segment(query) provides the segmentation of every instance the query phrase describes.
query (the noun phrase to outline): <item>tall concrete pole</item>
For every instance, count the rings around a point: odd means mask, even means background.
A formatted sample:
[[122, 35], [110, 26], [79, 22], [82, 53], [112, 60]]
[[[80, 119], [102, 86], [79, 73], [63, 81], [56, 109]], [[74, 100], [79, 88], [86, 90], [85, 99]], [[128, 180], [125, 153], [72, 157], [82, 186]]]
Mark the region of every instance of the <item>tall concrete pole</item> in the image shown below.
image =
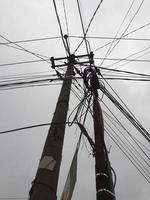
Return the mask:
[[100, 105], [98, 101], [98, 94], [97, 90], [99, 86], [97, 77], [96, 72], [93, 72], [92, 75], [91, 80], [91, 84], [93, 95], [93, 110], [94, 124], [95, 144], [95, 168], [96, 180], [96, 184], [97, 200], [115, 200], [114, 189], [112, 181], [112, 177], [111, 172], [110, 165], [104, 140], [104, 125], [102, 111]]
[[69, 104], [69, 100], [72, 80], [73, 68], [74, 60], [74, 56], [70, 55], [69, 59], [68, 60], [68, 67], [66, 73], [61, 90], [56, 107], [54, 115], [52, 120], [52, 124], [49, 130], [48, 134], [43, 151], [39, 165], [36, 176], [31, 189], [29, 193], [30, 197], [29, 199], [32, 200], [56, 200], [57, 198], [56, 194], [57, 190], [59, 174], [60, 167], [62, 155], [62, 151], [66, 124], [67, 114]]

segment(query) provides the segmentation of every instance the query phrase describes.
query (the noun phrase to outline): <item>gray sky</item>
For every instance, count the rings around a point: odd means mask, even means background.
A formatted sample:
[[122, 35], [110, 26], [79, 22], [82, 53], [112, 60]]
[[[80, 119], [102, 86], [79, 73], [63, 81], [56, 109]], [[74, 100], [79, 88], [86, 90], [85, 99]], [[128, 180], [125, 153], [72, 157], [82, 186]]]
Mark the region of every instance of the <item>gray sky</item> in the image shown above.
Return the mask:
[[[31, 182], [34, 178], [47, 133], [48, 127], [44, 127], [17, 132], [0, 136], [0, 198], [5, 197], [27, 197]], [[12, 41], [22, 40], [47, 37], [60, 36], [59, 28], [57, 22], [52, 0], [29, 0], [0, 0], [0, 34]], [[9, 90], [0, 91], [0, 131], [36, 124], [50, 122], [55, 108], [55, 104], [60, 90], [60, 86], [48, 86]], [[134, 200], [148, 200], [150, 195], [150, 188], [147, 182], [107, 135], [106, 138], [106, 143], [108, 147], [112, 146], [109, 156], [113, 167], [116, 172], [117, 176], [116, 194], [117, 200]], [[150, 132], [149, 122], [150, 98], [149, 82], [141, 82], [113, 81], [109, 82], [120, 96], [133, 112], [146, 129]], [[88, 36], [103, 36], [114, 37], [132, 1], [130, 0], [123, 1], [117, 0], [104, 0], [102, 5], [93, 22], [89, 31]], [[95, 194], [94, 160], [87, 150], [83, 142], [79, 155], [78, 162], [78, 179], [72, 200], [81, 199], [92, 200], [96, 199]], [[76, 144], [78, 139], [79, 131], [75, 132], [75, 127], [67, 129], [66, 133], [62, 164], [58, 192], [58, 199], [60, 198]], [[20, 44], [26, 49], [49, 57], [53, 56], [56, 57], [65, 56], [65, 52], [60, 38], [56, 40], [52, 40], [24, 43]], [[37, 72], [49, 71], [55, 73], [46, 62], [42, 62], [20, 65], [6, 66], [0, 68], [0, 76]], [[121, 41], [114, 50], [108, 57], [111, 58], [123, 58], [150, 46], [150, 41]], [[0, 64], [34, 60], [38, 58], [26, 53], [6, 46], [0, 45]], [[67, 11], [70, 35], [76, 35], [81, 36], [82, 32], [77, 7], [76, 0], [65, 0]], [[150, 4], [149, 0], [145, 0], [139, 12], [131, 24], [126, 33], [127, 33], [150, 22], [150, 14], [149, 12]], [[87, 26], [100, 0], [81, 0], [84, 23]], [[131, 62], [119, 68], [135, 72], [150, 74], [149, 63], [143, 62]], [[119, 112], [104, 98], [107, 104], [120, 118], [123, 124], [129, 128], [133, 135], [148, 147], [149, 144], [136, 132]], [[117, 37], [121, 35], [131, 20], [142, 0], [136, 0]], [[149, 38], [150, 32], [150, 26], [146, 27], [128, 36], [136, 38]], [[61, 21], [64, 33], [66, 33], [66, 29], [62, 4], [62, 0], [56, 0]], [[111, 40], [99, 40], [89, 39], [92, 51]], [[107, 51], [107, 47], [95, 52], [95, 58], [104, 57]], [[75, 49], [80, 41], [79, 39], [71, 39], [71, 51]], [[77, 101], [72, 94], [69, 112], [73, 109]], [[105, 61], [102, 67], [107, 67], [116, 61]], [[139, 59], [150, 60], [150, 52], [148, 53]], [[86, 128], [92, 133], [92, 124], [89, 120]], [[77, 53], [86, 53], [83, 45]], [[100, 60], [96, 60], [96, 65], [100, 64]], [[119, 63], [114, 67], [118, 67], [123, 63]], [[6, 42], [1, 37], [0, 42]], [[146, 169], [150, 172], [150, 167]], [[137, 56], [143, 55], [139, 53]]]

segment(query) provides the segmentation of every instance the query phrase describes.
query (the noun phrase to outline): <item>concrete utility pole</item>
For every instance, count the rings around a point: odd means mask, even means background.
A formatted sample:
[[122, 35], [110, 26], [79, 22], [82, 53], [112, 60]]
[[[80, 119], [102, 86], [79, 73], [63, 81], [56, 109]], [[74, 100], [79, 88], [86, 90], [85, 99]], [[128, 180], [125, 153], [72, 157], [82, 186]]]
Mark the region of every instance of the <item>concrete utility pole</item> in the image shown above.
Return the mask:
[[66, 124], [67, 114], [69, 104], [69, 100], [72, 80], [73, 70], [74, 61], [74, 57], [75, 56], [71, 55], [68, 58], [68, 67], [66, 73], [61, 90], [56, 107], [54, 115], [52, 120], [52, 124], [49, 130], [45, 145], [43, 151], [37, 172], [36, 176], [31, 189], [29, 193], [30, 197], [29, 199], [32, 200], [56, 200], [57, 198], [56, 194], [57, 190], [59, 173], [62, 155], [62, 151]]
[[97, 91], [99, 87], [99, 83], [98, 78], [95, 71], [93, 69], [93, 71], [91, 74], [91, 86], [93, 94], [93, 107], [94, 123], [95, 143], [95, 166], [96, 180], [96, 184], [97, 200], [115, 200], [114, 189], [112, 178], [111, 170], [110, 165], [104, 140], [104, 127], [102, 111], [100, 105], [98, 101], [98, 93]]

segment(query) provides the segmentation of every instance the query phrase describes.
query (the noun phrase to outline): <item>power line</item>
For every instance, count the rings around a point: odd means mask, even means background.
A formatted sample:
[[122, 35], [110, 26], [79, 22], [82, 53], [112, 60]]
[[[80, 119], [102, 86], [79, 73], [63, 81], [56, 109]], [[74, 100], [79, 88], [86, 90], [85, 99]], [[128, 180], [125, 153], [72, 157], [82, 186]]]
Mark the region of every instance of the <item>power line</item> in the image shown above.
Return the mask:
[[0, 91], [6, 91], [11, 90], [22, 89], [29, 88], [38, 87], [53, 86], [62, 85], [62, 83], [43, 83], [35, 84], [34, 82], [34, 84], [19, 86], [13, 86], [5, 88], [0, 88]]
[[[13, 44], [21, 49], [26, 52], [34, 56], [39, 58], [44, 61], [50, 64], [51, 63], [47, 60], [43, 58], [42, 58], [40, 54], [37, 54], [26, 49], [18, 44], [13, 43]], [[1, 35], [0, 36], [0, 37], [7, 41], [7, 42], [11, 42], [12, 44], [12, 41], [11, 41], [5, 37]]]
[[[143, 52], [149, 49], [150, 49], [150, 46], [147, 47], [139, 51], [129, 55], [130, 56], [128, 56], [123, 59], [126, 59], [131, 58], [131, 57]], [[147, 52], [145, 53], [134, 58], [134, 59], [138, 59], [144, 56], [149, 54], [150, 52]], [[107, 68], [115, 65], [121, 62], [120, 60], [112, 64], [110, 64], [106, 66]], [[131, 62], [129, 61], [127, 62], [122, 64], [117, 67], [113, 68], [116, 69], [117, 69], [121, 67], [122, 66], [124, 66], [128, 64], [129, 63]]]
[[[111, 128], [112, 126], [113, 125], [118, 132], [119, 133], [119, 137], [121, 140], [121, 134], [122, 136], [128, 144], [132, 149], [131, 151], [135, 150], [133, 151], [136, 152], [136, 153], [145, 163], [149, 168], [150, 166], [150, 162], [148, 163], [147, 159], [146, 161], [142, 154], [144, 154], [148, 159], [149, 161], [150, 159], [150, 158], [143, 150], [137, 142], [136, 144], [136, 142], [131, 135], [132, 134], [130, 134], [127, 132], [130, 137], [130, 139], [126, 137], [126, 136], [123, 132], [122, 134], [122, 130], [120, 130], [114, 122], [115, 120], [112, 121], [112, 117], [110, 117], [105, 111], [104, 113], [107, 118], [112, 125], [110, 125]], [[132, 139], [137, 146], [138, 144], [138, 146], [142, 152], [139, 152], [135, 147], [133, 144], [134, 143], [129, 140]], [[121, 123], [121, 128], [123, 128], [123, 126]]]
[[0, 45], [17, 44], [20, 43], [25, 43], [32, 42], [41, 41], [50, 40], [61, 39], [61, 37], [59, 36], [55, 36], [57, 37], [50, 37], [36, 38], [24, 40], [20, 40], [9, 42], [0, 42]]
[[[146, 23], [145, 25], [141, 26], [140, 27], [133, 30], [121, 37], [124, 38], [129, 35], [134, 33], [144, 28], [145, 28], [150, 25], [150, 23]], [[107, 43], [106, 44], [95, 49], [93, 52], [97, 51], [107, 46], [112, 43], [112, 41]]]
[[49, 82], [61, 80], [60, 78], [50, 79], [52, 78], [47, 78], [45, 79], [40, 79], [28, 81], [24, 81], [11, 83], [6, 83], [0, 84], [0, 91], [2, 87], [3, 88], [4, 88], [16, 86], [20, 86], [28, 84], [28, 85], [31, 84], [35, 84], [39, 83], [37, 84], [42, 83]]
[[77, 4], [80, 18], [82, 28], [83, 34], [84, 35], [83, 40], [85, 40], [85, 44], [87, 52], [88, 55], [89, 53], [88, 48], [88, 44], [86, 38], [86, 34], [85, 30], [82, 16], [80, 6], [79, 0], [77, 0]]
[[136, 168], [140, 173], [148, 182], [149, 184], [150, 182], [150, 181], [148, 177], [144, 174], [143, 169], [142, 170], [140, 165], [139, 167], [139, 165], [133, 156], [128, 152], [127, 151], [125, 148], [126, 147], [123, 147], [119, 140], [112, 134], [112, 130], [111, 130], [106, 127], [105, 126], [105, 131], [109, 136], [115, 143], [124, 154]]
[[146, 79], [132, 78], [122, 78], [124, 77], [119, 78], [115, 77], [117, 78], [113, 78], [109, 77], [111, 78], [107, 77], [104, 79], [109, 80], [115, 80], [115, 81], [117, 80], [124, 81], [122, 80], [127, 81], [136, 81], [140, 82], [138, 81], [145, 82], [149, 82], [150, 80], [150, 79]]
[[150, 60], [148, 60], [142, 59], [144, 60], [140, 59], [141, 60], [137, 59], [133, 59], [119, 58], [108, 58], [103, 57], [99, 58], [94, 58], [98, 60], [103, 60], [103, 59], [111, 61], [115, 60], [114, 61], [118, 60], [116, 61], [123, 61], [136, 62], [148, 62], [149, 64]]
[[[140, 146], [138, 142], [140, 142], [135, 138], [137, 137], [133, 137], [133, 135], [129, 132], [125, 126], [123, 126], [123, 125], [119, 119], [115, 116], [114, 112], [112, 112], [108, 106], [107, 107], [106, 102], [105, 104], [103, 100], [102, 102], [103, 104], [110, 113], [112, 115], [110, 118], [110, 115], [107, 114], [107, 118], [109, 116], [109, 121], [111, 117], [112, 120], [110, 121], [114, 120], [112, 121], [116, 123], [115, 124], [119, 125], [119, 127], [121, 127], [126, 133], [130, 138], [142, 152], [149, 160], [149, 157], [145, 152], [141, 146]], [[121, 132], [121, 136], [123, 134], [123, 138], [124, 137], [126, 136], [122, 133], [122, 130]], [[106, 115], [106, 112], [103, 113]]]
[[113, 72], [122, 73], [135, 75], [139, 76], [150, 77], [150, 74], [146, 74], [134, 72], [122, 70], [112, 69], [104, 67], [97, 67], [103, 70], [105, 70]]
[[[139, 6], [137, 10], [131, 19], [129, 23], [126, 28], [121, 35], [121, 38], [124, 37], [124, 36], [126, 32], [129, 28], [131, 24], [137, 15], [142, 6], [144, 2], [144, 0], [142, 0], [142, 1]], [[108, 55], [107, 53], [106, 57], [110, 55], [113, 50], [117, 45], [120, 41], [119, 39], [114, 46], [113, 46], [111, 50], [111, 47], [109, 52], [108, 50]], [[134, 5], [135, 0], [132, 1], [134, 2], [132, 2]], [[102, 63], [101, 66], [103, 63], [102, 61]], [[132, 3], [131, 6], [132, 7]]]
[[[105, 58], [108, 57], [115, 47], [119, 42], [121, 40], [117, 40], [117, 42], [113, 47], [113, 43], [114, 44], [116, 40], [114, 38], [112, 42], [111, 42], [109, 47], [105, 55]], [[116, 38], [118, 34], [121, 29], [122, 26], [130, 11], [135, 1], [136, 0], [133, 0], [124, 18], [121, 24], [120, 25], [118, 30], [115, 36]], [[100, 65], [101, 67], [102, 65], [105, 61], [105, 59], [103, 59]], [[125, 32], [124, 32], [121, 37], [123, 36]]]
[[103, 1], [104, 0], [100, 0], [100, 1], [91, 19], [85, 32], [83, 40], [81, 41], [74, 52], [75, 54], [80, 47], [83, 42], [86, 38], [86, 36], [93, 21], [101, 5]]
[[69, 27], [67, 17], [67, 13], [65, 4], [65, 0], [63, 0], [63, 6], [65, 19], [66, 24], [67, 34], [69, 37]]
[[[15, 65], [28, 64], [32, 63], [36, 63], [46, 61], [50, 61], [50, 59], [45, 59], [43, 60], [36, 60], [24, 61], [20, 62], [8, 63], [0, 64], [0, 67], [8, 66]], [[49, 62], [49, 64], [50, 64], [50, 63]]]
[[56, 3], [56, 2], [57, 1], [53, 0], [53, 3], [56, 15], [59, 27], [62, 40], [64, 46], [67, 53], [69, 54], [66, 44], [65, 44], [63, 32], [60, 20], [57, 8]]
[[[112, 40], [113, 39], [118, 40], [122, 40], [137, 41], [150, 41], [150, 38], [135, 38], [133, 37], [129, 38], [121, 37], [123, 38], [119, 37], [115, 37], [103, 36], [86, 36], [87, 39], [95, 39], [110, 40], [108, 39]], [[48, 37], [36, 38], [23, 40], [19, 40], [10, 42], [0, 42], [0, 45], [6, 45], [13, 44], [26, 43], [30, 42], [43, 41], [55, 39], [61, 39], [61, 36], [58, 36], [54, 37]], [[74, 38], [81, 39], [85, 38], [83, 36], [73, 35], [68, 35], [69, 38]], [[19, 49], [19, 48], [11, 46], [14, 48]]]
[[[122, 40], [137, 41], [150, 41], [150, 38], [129, 38], [121, 37], [123, 38], [119, 37], [115, 37], [103, 36], [86, 36], [87, 39], [96, 39], [109, 40], [109, 39], [112, 40], [113, 39], [118, 40]], [[71, 36], [71, 35], [68, 37], [73, 38], [79, 38], [80, 39], [81, 38], [82, 40], [83, 36]]]

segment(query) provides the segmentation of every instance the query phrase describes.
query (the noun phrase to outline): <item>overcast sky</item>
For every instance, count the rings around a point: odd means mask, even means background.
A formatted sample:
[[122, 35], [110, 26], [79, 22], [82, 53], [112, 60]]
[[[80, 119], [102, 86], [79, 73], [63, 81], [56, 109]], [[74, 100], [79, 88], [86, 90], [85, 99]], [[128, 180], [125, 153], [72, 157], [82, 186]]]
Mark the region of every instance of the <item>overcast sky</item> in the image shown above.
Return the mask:
[[[27, 197], [32, 181], [35, 176], [43, 146], [47, 135], [48, 127], [43, 127], [7, 134], [0, 135], [0, 198]], [[0, 35], [1, 35], [12, 41], [49, 37], [60, 36], [59, 28], [54, 9], [52, 0], [0, 0]], [[47, 86], [0, 91], [0, 131], [7, 130], [30, 125], [50, 122], [54, 111], [56, 102], [60, 89], [60, 85]], [[113, 167], [116, 172], [117, 177], [116, 194], [117, 200], [149, 200], [150, 194], [150, 185], [136, 169], [110, 138], [106, 135], [106, 143], [108, 147], [112, 146], [109, 156]], [[109, 82], [119, 95], [133, 112], [148, 132], [150, 132], [149, 120], [150, 104], [150, 82], [111, 81]], [[114, 37], [116, 34], [133, 0], [122, 1], [118, 0], [104, 0], [88, 32], [88, 36], [101, 36]], [[79, 153], [78, 164], [78, 179], [72, 200], [82, 199], [91, 200], [96, 200], [94, 166], [94, 158], [91, 156], [83, 143]], [[58, 190], [58, 200], [62, 191], [80, 131], [74, 128], [68, 128], [65, 138], [63, 157]], [[22, 43], [21, 45], [28, 50], [50, 57], [61, 57], [66, 55], [63, 46], [61, 39]], [[26, 73], [49, 71], [55, 73], [51, 68], [49, 64], [45, 62], [0, 67], [0, 81], [2, 81], [2, 76], [7, 76]], [[124, 40], [119, 43], [114, 50], [108, 57], [111, 58], [124, 58], [132, 54], [150, 46], [150, 41], [128, 41]], [[0, 45], [0, 64], [28, 61], [37, 59], [36, 57], [27, 53], [4, 45]], [[77, 6], [76, 0], [65, 0], [67, 12], [69, 29], [70, 35], [82, 36], [82, 31]], [[150, 0], [145, 0], [126, 33], [128, 33], [150, 22]], [[87, 26], [100, 0], [80, 0], [84, 24]], [[131, 62], [119, 69], [136, 72], [150, 74], [149, 62]], [[128, 25], [136, 12], [142, 0], [135, 0], [131, 9], [119, 32], [118, 37], [121, 35]], [[149, 148], [148, 144], [127, 122], [104, 97], [108, 106], [120, 117], [123, 124], [129, 128], [131, 132]], [[128, 36], [134, 38], [150, 38], [150, 26], [148, 26]], [[64, 34], [67, 34], [64, 17], [62, 0], [56, 0]], [[103, 40], [89, 39], [92, 51], [112, 40]], [[104, 48], [94, 52], [96, 58], [104, 57], [108, 48]], [[81, 40], [79, 39], [70, 39], [72, 53]], [[77, 102], [78, 102], [72, 94], [69, 112], [73, 109]], [[150, 60], [150, 53], [148, 50], [142, 53], [148, 53], [139, 59]], [[107, 67], [116, 61], [105, 61], [102, 67]], [[93, 133], [92, 126], [88, 121], [86, 129]], [[86, 53], [84, 44], [77, 53]], [[96, 60], [96, 65], [100, 64], [101, 60]], [[0, 38], [0, 42], [6, 42], [4, 39]], [[118, 63], [117, 67], [123, 63]], [[150, 171], [150, 167], [146, 169]], [[133, 59], [137, 57], [130, 57]]]

